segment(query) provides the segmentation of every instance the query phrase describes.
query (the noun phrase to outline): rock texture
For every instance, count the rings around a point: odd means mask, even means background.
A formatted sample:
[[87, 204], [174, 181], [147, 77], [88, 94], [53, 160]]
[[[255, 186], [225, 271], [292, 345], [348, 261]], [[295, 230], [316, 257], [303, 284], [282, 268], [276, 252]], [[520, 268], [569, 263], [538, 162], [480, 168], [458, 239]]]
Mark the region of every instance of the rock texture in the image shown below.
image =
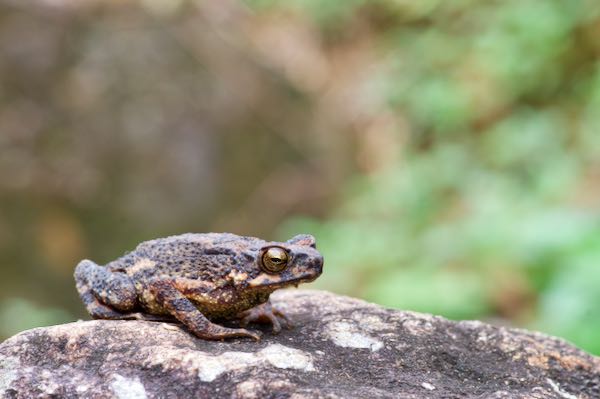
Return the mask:
[[203, 341], [192, 336], [178, 325], [137, 321], [87, 321], [26, 331], [0, 344], [0, 397], [7, 398], [190, 398], [530, 398], [600, 399], [600, 359], [589, 355], [561, 340], [536, 333], [496, 327], [475, 321], [455, 322], [429, 315], [385, 309], [362, 301], [323, 292], [294, 290], [279, 292], [273, 296], [274, 303], [288, 313], [297, 326], [275, 337], [267, 332], [261, 342], [243, 339], [220, 342]]

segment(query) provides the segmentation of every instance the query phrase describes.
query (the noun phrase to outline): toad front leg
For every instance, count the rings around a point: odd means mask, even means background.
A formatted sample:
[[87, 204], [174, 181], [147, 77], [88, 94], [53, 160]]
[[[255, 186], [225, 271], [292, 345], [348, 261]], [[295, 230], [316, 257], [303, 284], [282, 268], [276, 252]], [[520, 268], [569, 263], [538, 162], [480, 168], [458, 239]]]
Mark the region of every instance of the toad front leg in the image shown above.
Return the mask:
[[148, 283], [148, 288], [151, 295], [159, 306], [163, 308], [187, 327], [197, 336], [204, 339], [215, 340], [237, 337], [248, 337], [260, 340], [260, 334], [243, 329], [238, 329], [228, 328], [212, 323], [197, 309], [195, 305], [178, 290], [173, 282], [168, 280], [159, 280]]
[[290, 328], [293, 326], [287, 316], [278, 309], [272, 306], [273, 305], [269, 301], [255, 307], [240, 313], [237, 318], [240, 318], [240, 323], [243, 328], [251, 322], [267, 324], [271, 324], [273, 333], [277, 334], [281, 331], [281, 327]]

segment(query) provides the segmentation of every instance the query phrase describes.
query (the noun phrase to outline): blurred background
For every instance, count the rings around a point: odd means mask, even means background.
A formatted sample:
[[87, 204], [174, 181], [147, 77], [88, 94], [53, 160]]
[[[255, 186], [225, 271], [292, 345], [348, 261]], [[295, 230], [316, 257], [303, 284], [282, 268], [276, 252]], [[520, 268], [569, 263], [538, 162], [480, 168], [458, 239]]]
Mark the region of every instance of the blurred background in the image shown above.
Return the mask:
[[502, 1], [444, 0], [261, 0], [243, 1], [129, 0], [0, 0], [0, 340], [26, 328], [87, 318], [72, 281], [73, 268], [82, 257], [103, 264], [134, 248], [140, 241], [183, 232], [225, 231], [282, 241], [298, 233], [313, 233], [326, 260], [325, 273], [312, 287], [363, 298], [390, 307], [434, 313], [454, 319], [477, 319], [539, 330], [564, 337], [592, 353], [600, 354], [600, 4], [594, 0], [508, 0]]

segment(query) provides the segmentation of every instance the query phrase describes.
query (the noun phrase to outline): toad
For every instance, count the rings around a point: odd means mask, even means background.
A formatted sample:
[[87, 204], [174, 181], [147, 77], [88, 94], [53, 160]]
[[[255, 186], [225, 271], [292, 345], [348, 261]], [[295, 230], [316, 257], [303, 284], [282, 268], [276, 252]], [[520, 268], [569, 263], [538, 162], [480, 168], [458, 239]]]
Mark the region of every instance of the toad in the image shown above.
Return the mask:
[[[269, 295], [277, 289], [315, 280], [322, 272], [323, 258], [316, 248], [314, 236], [298, 235], [285, 242], [268, 242], [257, 238], [240, 236], [228, 233], [211, 233], [199, 234], [189, 233], [143, 242], [133, 251], [103, 266], [88, 260], [82, 260], [75, 269], [75, 278], [77, 290], [89, 313], [94, 319], [133, 319], [163, 321], [179, 321], [199, 338], [217, 340], [235, 337], [248, 337], [260, 340], [260, 333], [243, 328], [250, 322], [269, 322], [275, 334], [290, 323], [285, 315], [270, 304]], [[224, 327], [214, 321], [240, 320], [240, 328]]]

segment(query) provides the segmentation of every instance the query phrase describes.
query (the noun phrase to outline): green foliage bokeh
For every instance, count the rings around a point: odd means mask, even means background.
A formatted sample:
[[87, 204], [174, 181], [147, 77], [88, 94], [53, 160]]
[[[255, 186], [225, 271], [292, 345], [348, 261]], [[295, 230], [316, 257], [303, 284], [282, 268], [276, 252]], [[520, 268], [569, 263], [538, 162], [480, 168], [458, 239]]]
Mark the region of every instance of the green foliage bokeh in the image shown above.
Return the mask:
[[390, 112], [401, 120], [394, 132], [405, 144], [386, 165], [349, 183], [332, 218], [326, 221], [295, 217], [282, 227], [282, 236], [297, 231], [313, 231], [327, 260], [321, 286], [390, 306], [440, 314], [453, 318], [500, 319], [505, 323], [539, 329], [564, 337], [595, 353], [600, 353], [600, 214], [598, 192], [600, 185], [600, 33], [599, 6], [592, 1], [514, 1], [495, 2], [455, 1], [422, 1], [332, 2], [328, 7], [312, 1], [260, 2], [260, 7], [293, 7], [312, 17], [326, 35], [341, 35], [349, 21], [369, 15], [372, 25], [370, 29], [384, 65], [372, 78], [376, 95], [384, 99]]

